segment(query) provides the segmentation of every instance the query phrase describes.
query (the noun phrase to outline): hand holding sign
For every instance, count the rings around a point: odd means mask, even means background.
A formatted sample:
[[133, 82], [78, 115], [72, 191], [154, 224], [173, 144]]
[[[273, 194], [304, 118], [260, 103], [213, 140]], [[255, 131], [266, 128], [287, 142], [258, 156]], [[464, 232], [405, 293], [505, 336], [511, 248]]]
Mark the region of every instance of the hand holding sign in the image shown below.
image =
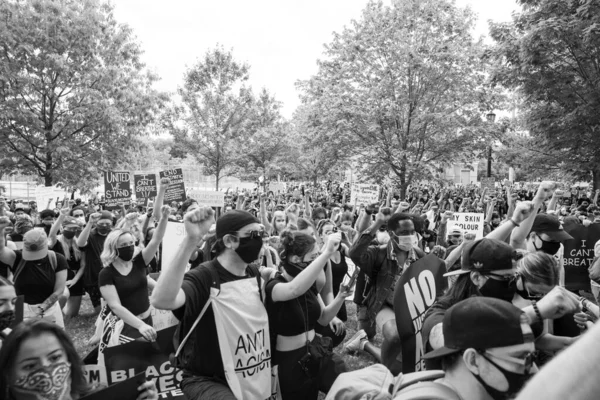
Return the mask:
[[513, 219], [515, 223], [519, 224], [530, 216], [533, 211], [534, 207], [533, 203], [529, 201], [524, 201], [519, 203], [518, 203], [513, 214]]
[[215, 222], [215, 214], [212, 208], [208, 207], [201, 207], [186, 214], [184, 220], [185, 227], [187, 235], [191, 240], [198, 242], [205, 235], [209, 232], [210, 228]]

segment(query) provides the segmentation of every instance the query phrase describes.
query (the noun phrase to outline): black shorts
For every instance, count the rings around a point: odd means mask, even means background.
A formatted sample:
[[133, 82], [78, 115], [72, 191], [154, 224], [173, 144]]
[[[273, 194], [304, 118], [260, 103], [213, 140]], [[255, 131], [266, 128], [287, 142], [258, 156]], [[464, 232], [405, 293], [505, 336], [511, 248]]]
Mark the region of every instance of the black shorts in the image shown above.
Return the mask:
[[[85, 292], [85, 291], [83, 283], [83, 278], [80, 278], [78, 282], [74, 285], [69, 288], [70, 296], [83, 296]], [[76, 273], [75, 271], [68, 269], [67, 272], [67, 280], [71, 280], [75, 277]]]
[[97, 283], [93, 284], [95, 285], [85, 285], [85, 291], [89, 294], [90, 298], [91, 301], [94, 308], [99, 307], [101, 304], [101, 294]]

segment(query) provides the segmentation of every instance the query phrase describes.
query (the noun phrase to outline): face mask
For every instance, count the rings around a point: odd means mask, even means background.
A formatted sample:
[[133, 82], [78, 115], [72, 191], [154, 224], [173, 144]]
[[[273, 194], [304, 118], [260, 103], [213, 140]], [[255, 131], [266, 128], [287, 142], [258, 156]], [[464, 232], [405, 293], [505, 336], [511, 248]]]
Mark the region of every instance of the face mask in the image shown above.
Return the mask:
[[413, 248], [413, 242], [415, 238], [416, 240], [416, 235], [411, 235], [407, 236], [397, 236], [395, 240], [395, 242], [399, 250], [404, 251], [408, 251]]
[[310, 262], [306, 262], [302, 261], [300, 262], [294, 263], [287, 261], [284, 266], [286, 272], [293, 277], [295, 277], [307, 267], [310, 265]]
[[376, 234], [376, 239], [379, 244], [386, 245], [389, 243], [390, 237], [389, 233], [387, 232], [378, 231]]
[[105, 236], [113, 229], [109, 226], [98, 225], [96, 228], [97, 233], [101, 235]]
[[121, 260], [126, 261], [130, 261], [133, 257], [135, 250], [135, 246], [133, 245], [129, 245], [131, 246], [122, 247], [117, 249], [117, 255]]
[[0, 314], [0, 331], [2, 331], [7, 328], [11, 326], [15, 319], [15, 312], [12, 310], [8, 310], [10, 311], [5, 311], [1, 313]]
[[60, 400], [68, 396], [70, 391], [71, 379], [71, 367], [69, 362], [59, 362], [46, 367], [42, 367], [31, 372], [27, 375], [20, 377], [10, 388], [17, 398], [28, 400]]
[[261, 249], [263, 245], [263, 240], [261, 236], [253, 238], [249, 237], [239, 239], [239, 245], [235, 251], [242, 260], [246, 263], [250, 263], [255, 261], [258, 259]]
[[499, 226], [499, 222], [494, 221], [493, 220], [491, 224], [493, 228], [494, 226], [494, 228]]
[[514, 397], [524, 386], [531, 376], [530, 374], [520, 374], [509, 371], [499, 366], [484, 355], [481, 355], [503, 374], [507, 381], [509, 386], [507, 392], [502, 392], [490, 386], [478, 375], [472, 374], [484, 388], [489, 395], [495, 400], [506, 400]]
[[73, 231], [63, 231], [63, 237], [67, 239], [71, 239], [75, 237], [75, 232]]
[[504, 280], [497, 280], [489, 277], [485, 283], [479, 290], [482, 295], [486, 297], [490, 297], [499, 299], [511, 302], [513, 298], [516, 291], [516, 286], [514, 281]]
[[554, 242], [546, 241], [540, 238], [542, 244], [540, 248], [537, 247], [535, 240], [534, 240], [533, 244], [535, 249], [538, 251], [546, 252], [545, 253], [550, 255], [554, 255], [559, 251], [561, 243], [559, 242]]

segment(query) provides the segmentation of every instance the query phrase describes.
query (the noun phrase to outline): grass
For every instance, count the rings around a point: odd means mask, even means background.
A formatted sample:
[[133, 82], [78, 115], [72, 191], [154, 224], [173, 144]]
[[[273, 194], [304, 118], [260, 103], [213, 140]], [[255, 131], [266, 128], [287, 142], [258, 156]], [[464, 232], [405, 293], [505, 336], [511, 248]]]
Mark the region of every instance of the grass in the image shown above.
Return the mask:
[[[93, 308], [89, 298], [86, 294], [82, 299], [80, 315], [66, 322], [65, 327], [67, 332], [71, 338], [80, 357], [83, 358], [94, 348], [87, 345], [87, 341], [92, 337], [95, 331], [95, 322], [97, 317], [93, 313]], [[349, 370], [357, 370], [371, 365], [375, 362], [374, 358], [364, 352], [359, 352], [355, 354], [350, 354], [343, 352], [343, 343], [333, 351], [343, 358]], [[356, 318], [356, 305], [352, 302], [346, 302], [348, 317], [346, 324], [346, 340], [350, 339], [356, 332], [358, 326]], [[377, 346], [381, 346], [382, 338], [379, 332], [375, 337], [374, 342]], [[321, 394], [319, 399], [324, 399], [325, 395]]]

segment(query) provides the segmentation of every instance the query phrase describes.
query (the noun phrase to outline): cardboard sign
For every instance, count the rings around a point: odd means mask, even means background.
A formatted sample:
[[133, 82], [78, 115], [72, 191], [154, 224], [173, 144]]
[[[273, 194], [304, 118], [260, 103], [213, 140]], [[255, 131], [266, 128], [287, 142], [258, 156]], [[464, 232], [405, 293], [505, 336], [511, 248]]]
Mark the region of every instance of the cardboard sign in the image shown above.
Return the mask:
[[401, 339], [402, 349], [402, 372], [407, 373], [425, 370], [424, 353], [422, 334], [423, 319], [426, 312], [435, 301], [437, 297], [443, 294], [447, 282], [443, 275], [446, 271], [444, 262], [434, 255], [431, 254], [413, 263], [404, 271], [395, 288], [394, 301], [394, 307], [397, 328]]
[[350, 203], [362, 204], [366, 205], [379, 202], [380, 189], [379, 185], [363, 184], [353, 184], [352, 186]]
[[467, 233], [475, 234], [477, 240], [483, 238], [483, 234], [484, 224], [485, 218], [483, 213], [454, 213], [452, 217], [448, 219], [447, 224], [447, 234], [453, 229], [459, 228], [463, 233], [463, 235]]
[[105, 208], [109, 210], [113, 210], [118, 208], [118, 203], [129, 203], [131, 198], [131, 185], [129, 172], [122, 172], [108, 171], [104, 173], [105, 197]]
[[480, 179], [481, 189], [487, 188], [488, 190], [488, 192], [494, 191], [495, 189], [495, 179], [492, 177], [484, 177]]
[[224, 192], [219, 191], [215, 191], [201, 190], [192, 189], [188, 191], [188, 196], [196, 200], [200, 206], [219, 207], [224, 207], [224, 200], [225, 196]]
[[174, 351], [172, 341], [176, 326], [158, 331], [156, 342], [135, 341], [116, 346], [105, 348], [104, 353], [104, 359], [108, 384], [111, 385], [123, 381], [145, 371], [146, 378], [154, 380], [158, 390], [159, 399], [185, 398], [180, 388], [180, 384], [183, 377], [183, 371], [174, 369], [169, 360], [169, 355]]
[[157, 189], [156, 174], [135, 174], [134, 177], [134, 183], [136, 199], [138, 200], [142, 199], [146, 200], [151, 199], [156, 197], [157, 193]]
[[566, 222], [563, 229], [574, 238], [564, 242], [564, 255], [565, 285], [568, 290], [590, 290], [590, 282], [588, 268], [592, 265], [594, 257], [594, 245], [600, 238], [600, 224], [592, 224], [587, 227], [574, 222], [570, 223]]
[[179, 249], [180, 244], [182, 243], [186, 235], [185, 227], [183, 223], [171, 221], [168, 221], [166, 231], [163, 239], [162, 254], [162, 262], [163, 268], [170, 265]]
[[174, 201], [182, 202], [186, 200], [186, 194], [184, 182], [183, 177], [183, 173], [182, 168], [177, 168], [171, 170], [161, 171], [159, 172], [160, 178], [169, 178], [171, 182], [169, 186], [166, 191], [164, 199], [164, 204], [168, 204]]

